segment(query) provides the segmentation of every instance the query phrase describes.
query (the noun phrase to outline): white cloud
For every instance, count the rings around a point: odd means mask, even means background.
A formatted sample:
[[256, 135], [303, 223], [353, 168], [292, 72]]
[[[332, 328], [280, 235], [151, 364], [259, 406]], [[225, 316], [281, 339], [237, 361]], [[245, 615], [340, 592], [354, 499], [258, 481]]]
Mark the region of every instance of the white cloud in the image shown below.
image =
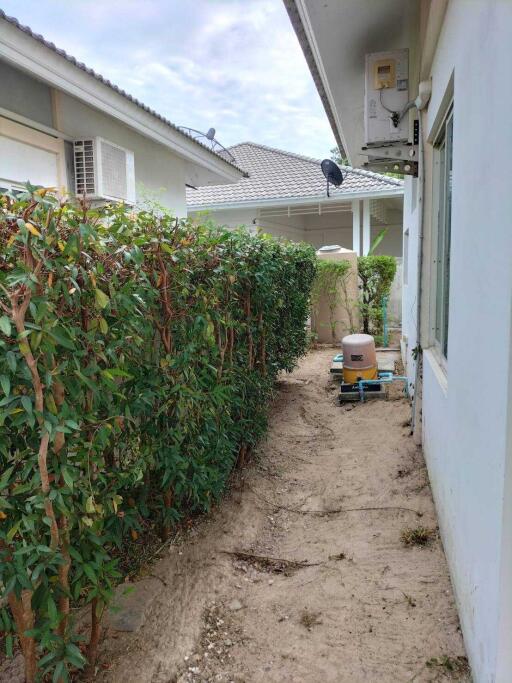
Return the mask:
[[215, 125], [220, 141], [227, 145], [246, 140], [270, 144], [292, 151], [318, 157], [327, 156], [335, 142], [301, 50], [281, 0], [111, 0], [99, 3], [82, 0], [2, 0], [4, 10], [93, 68], [172, 121], [203, 130]]

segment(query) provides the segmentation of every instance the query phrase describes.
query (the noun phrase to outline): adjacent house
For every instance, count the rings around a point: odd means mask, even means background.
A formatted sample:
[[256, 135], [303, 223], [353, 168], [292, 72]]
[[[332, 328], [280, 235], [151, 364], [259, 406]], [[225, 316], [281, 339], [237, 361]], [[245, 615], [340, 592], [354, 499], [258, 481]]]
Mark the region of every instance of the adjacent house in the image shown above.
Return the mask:
[[512, 150], [510, 69], [512, 64], [512, 3], [507, 0], [339, 0], [319, 3], [315, 0], [284, 0], [336, 136], [355, 166], [366, 160], [370, 168], [382, 168], [393, 159], [406, 173], [403, 236], [403, 355], [414, 394], [415, 431], [421, 437], [459, 611], [462, 630], [476, 683], [510, 683], [512, 679], [512, 514], [512, 191], [504, 160]]
[[64, 188], [95, 200], [122, 200], [133, 203], [147, 194], [179, 216], [186, 216], [185, 187], [236, 182], [243, 177], [243, 171], [227, 157], [216, 153], [179, 129], [173, 124], [101, 76], [0, 10], [0, 187], [17, 188], [29, 180], [32, 184]]
[[318, 160], [294, 153], [251, 142], [243, 142], [227, 149], [237, 163], [248, 175], [235, 184], [203, 187], [196, 189], [187, 187], [187, 200], [189, 215], [205, 212], [218, 223], [232, 227], [244, 225], [250, 228], [258, 227], [275, 236], [281, 236], [291, 240], [309, 242], [318, 248], [325, 245], [336, 244], [366, 255], [374, 238], [384, 226], [388, 231], [375, 252], [396, 256], [398, 263], [398, 275], [391, 295], [389, 315], [392, 320], [399, 320], [401, 316], [400, 293], [402, 249], [403, 202], [403, 181], [397, 178], [356, 168], [342, 167], [344, 179], [340, 187], [330, 186], [328, 198], [326, 190], [326, 182]]

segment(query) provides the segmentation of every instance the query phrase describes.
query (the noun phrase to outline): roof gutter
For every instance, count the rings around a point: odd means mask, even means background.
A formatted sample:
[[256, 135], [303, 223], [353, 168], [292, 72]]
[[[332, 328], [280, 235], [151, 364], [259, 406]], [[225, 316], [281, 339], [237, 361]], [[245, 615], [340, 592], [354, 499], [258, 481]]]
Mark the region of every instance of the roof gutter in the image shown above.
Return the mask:
[[274, 207], [303, 206], [313, 204], [319, 205], [339, 204], [343, 202], [350, 202], [354, 200], [391, 198], [404, 195], [404, 187], [398, 187], [394, 189], [374, 190], [366, 192], [356, 192], [346, 193], [342, 195], [335, 195], [328, 198], [315, 196], [297, 198], [259, 199], [244, 201], [219, 203], [205, 204], [186, 203], [188, 211], [193, 211], [224, 210], [258, 208]]
[[104, 81], [81, 65], [72, 62], [63, 52], [46, 45], [42, 38], [34, 36], [0, 14], [0, 58], [25, 71], [55, 88], [105, 113], [145, 136], [172, 150], [177, 155], [233, 182], [245, 176], [243, 171], [178, 130], [174, 126], [132, 99], [122, 91], [117, 91], [108, 81]]

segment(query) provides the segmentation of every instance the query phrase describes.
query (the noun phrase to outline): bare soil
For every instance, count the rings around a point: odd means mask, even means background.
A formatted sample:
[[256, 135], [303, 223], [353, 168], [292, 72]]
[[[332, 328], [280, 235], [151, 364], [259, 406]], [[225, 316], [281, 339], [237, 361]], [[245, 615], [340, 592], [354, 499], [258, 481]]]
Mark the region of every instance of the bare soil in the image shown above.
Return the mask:
[[389, 400], [340, 407], [336, 401], [337, 385], [328, 376], [332, 348], [312, 352], [294, 373], [281, 379], [267, 438], [253, 458], [252, 465], [234, 479], [231, 492], [211, 516], [192, 529], [183, 544], [171, 547], [151, 572], [161, 579], [161, 590], [149, 609], [144, 626], [135, 634], [108, 632], [103, 644], [98, 680], [120, 683], [265, 682], [308, 683], [470, 681], [443, 549], [435, 532], [426, 544], [404, 544], [401, 534], [417, 527], [436, 530], [437, 523], [423, 457], [408, 434], [409, 404], [394, 387]]
[[164, 556], [147, 570], [158, 586], [147, 606], [143, 625], [135, 634], [106, 629], [96, 679], [104, 683], [397, 683], [471, 680], [468, 667], [423, 457], [409, 435], [409, 404], [393, 386], [389, 399], [344, 406], [337, 404], [337, 385], [328, 374], [333, 349], [312, 351], [295, 372], [281, 379], [267, 437], [246, 469], [235, 474], [230, 492], [210, 516], [201, 520], [164, 552]]

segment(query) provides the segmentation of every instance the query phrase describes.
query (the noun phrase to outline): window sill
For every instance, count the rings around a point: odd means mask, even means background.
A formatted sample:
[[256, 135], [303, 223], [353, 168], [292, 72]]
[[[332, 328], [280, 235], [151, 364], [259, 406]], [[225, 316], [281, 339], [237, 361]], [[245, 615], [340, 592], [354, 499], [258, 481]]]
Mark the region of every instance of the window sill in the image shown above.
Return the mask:
[[433, 346], [428, 349], [424, 350], [423, 354], [425, 360], [427, 360], [434, 374], [445, 397], [447, 397], [448, 391], [448, 379], [446, 370], [441, 363], [438, 352]]

